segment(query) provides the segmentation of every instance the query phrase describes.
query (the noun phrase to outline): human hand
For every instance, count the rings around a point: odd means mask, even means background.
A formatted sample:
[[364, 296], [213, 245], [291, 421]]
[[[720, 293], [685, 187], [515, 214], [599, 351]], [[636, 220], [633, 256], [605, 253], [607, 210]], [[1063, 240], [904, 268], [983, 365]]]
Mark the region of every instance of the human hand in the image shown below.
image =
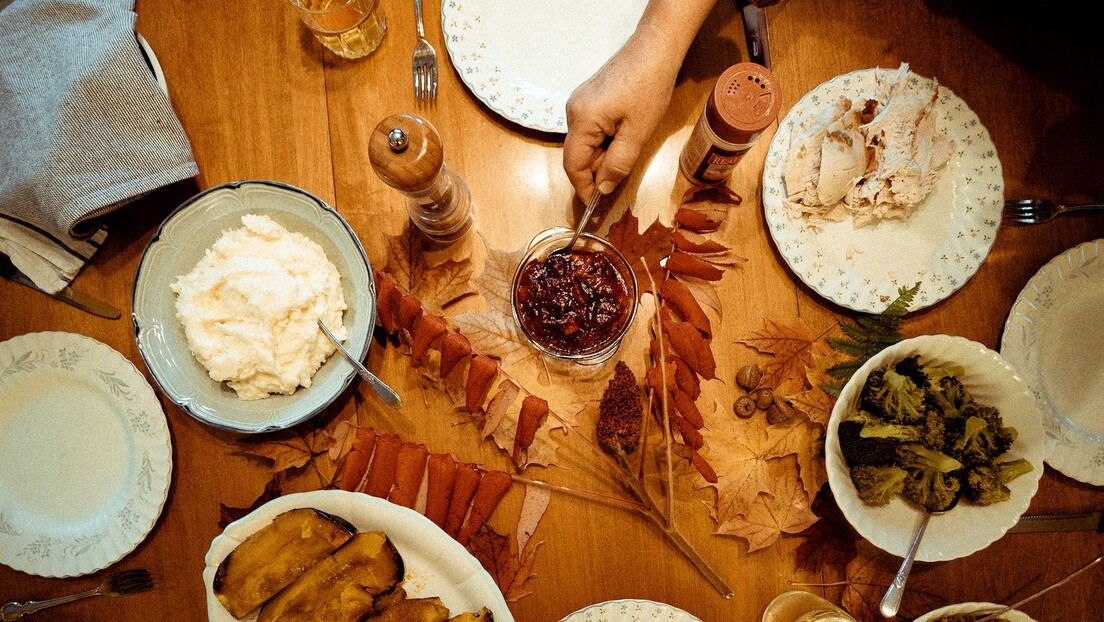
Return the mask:
[[568, 178], [581, 198], [586, 201], [595, 190], [608, 195], [633, 169], [643, 149], [669, 105], [681, 56], [665, 60], [637, 38], [632, 38], [595, 73], [573, 92], [567, 102], [567, 133], [564, 144], [563, 165]]

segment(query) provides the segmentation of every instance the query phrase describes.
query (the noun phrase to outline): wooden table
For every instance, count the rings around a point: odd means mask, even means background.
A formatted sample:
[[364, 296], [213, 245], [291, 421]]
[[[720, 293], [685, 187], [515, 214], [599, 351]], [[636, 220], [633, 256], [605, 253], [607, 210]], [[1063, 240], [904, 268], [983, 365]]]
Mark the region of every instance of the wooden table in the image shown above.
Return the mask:
[[[486, 247], [512, 252], [544, 228], [573, 221], [581, 209], [561, 169], [562, 136], [529, 131], [501, 118], [467, 91], [450, 63], [440, 28], [440, 7], [427, 3], [427, 31], [441, 58], [439, 101], [430, 106], [416, 104], [409, 81], [414, 24], [409, 3], [385, 1], [390, 31], [374, 56], [350, 63], [323, 52], [285, 2], [249, 0], [239, 2], [140, 0], [137, 27], [153, 47], [167, 76], [170, 98], [192, 142], [200, 176], [156, 192], [110, 216], [112, 235], [75, 283], [125, 311], [121, 321], [99, 319], [13, 283], [0, 282], [0, 340], [35, 331], [69, 331], [95, 338], [118, 350], [144, 371], [127, 316], [138, 258], [160, 222], [177, 204], [202, 189], [233, 180], [273, 179], [305, 188], [336, 207], [358, 233], [375, 266], [385, 265], [387, 237], [400, 233], [407, 221], [401, 197], [373, 174], [366, 155], [370, 132], [382, 117], [405, 110], [422, 114], [441, 131], [447, 161], [472, 187], [477, 227]], [[999, 153], [1007, 196], [1075, 200], [1104, 199], [1104, 125], [1100, 120], [1100, 55], [1072, 44], [1032, 16], [1003, 15], [998, 21], [982, 10], [947, 2], [912, 0], [893, 2], [790, 0], [768, 9], [775, 70], [784, 88], [783, 115], [803, 94], [838, 73], [907, 61], [918, 74], [935, 77], [969, 104], [985, 124]], [[535, 537], [541, 541], [527, 595], [509, 605], [516, 620], [553, 622], [586, 605], [622, 597], [667, 602], [710, 622], [758, 620], [766, 603], [798, 582], [823, 583], [842, 579], [828, 571], [812, 577], [795, 571], [795, 550], [803, 539], [791, 536], [750, 555], [742, 538], [718, 536], [704, 504], [680, 505], [678, 522], [692, 544], [735, 590], [734, 598], [723, 599], [649, 522], [635, 513], [556, 493]], [[237, 437], [201, 424], [161, 396], [175, 448], [172, 485], [163, 513], [147, 539], [116, 567], [147, 567], [157, 575], [157, 590], [122, 600], [83, 603], [38, 614], [35, 620], [203, 620], [207, 611], [201, 575], [208, 546], [219, 533], [219, 506], [248, 507], [272, 476], [264, 465], [241, 456]], [[848, 313], [814, 294], [789, 271], [771, 243], [760, 208], [761, 171], [773, 127], [739, 165], [729, 185], [744, 198], [723, 231], [748, 261], [720, 286], [726, 308], [714, 338], [721, 381], [706, 382], [706, 398], [722, 405], [716, 416], [728, 414], [735, 392], [732, 374], [749, 353], [734, 344], [768, 319], [822, 326]], [[952, 297], [906, 320], [907, 335], [952, 333], [997, 349], [1005, 319], [1022, 285], [1049, 259], [1078, 243], [1104, 237], [1104, 216], [1094, 215], [1025, 228], [1003, 227], [978, 273]], [[611, 201], [604, 227], [631, 205], [643, 221], [670, 218], [686, 184], [677, 174], [677, 155], [708, 91], [725, 66], [748, 58], [736, 4], [722, 0], [710, 16], [688, 56], [670, 108], [637, 169]], [[1087, 562], [1104, 550], [1100, 533], [1011, 534], [971, 557], [918, 567], [929, 588], [944, 602], [979, 600], [1013, 602]], [[479, 441], [473, 426], [454, 426], [449, 398], [407, 365], [401, 348], [373, 345], [367, 365], [405, 393], [408, 406], [401, 414], [388, 411], [356, 384], [358, 400], [340, 399], [334, 409], [358, 409], [366, 422], [472, 461], [503, 469], [506, 457]], [[1098, 568], [1023, 608], [1038, 619], [1098, 620], [1104, 573]], [[1104, 490], [1072, 480], [1047, 467], [1029, 513], [1080, 512], [1104, 507]], [[94, 578], [47, 579], [0, 567], [0, 601], [45, 597], [85, 588]], [[583, 488], [617, 490], [591, 458], [531, 475]], [[510, 534], [523, 491], [516, 485], [491, 523]], [[1081, 31], [1074, 13], [1052, 15], [1066, 31]], [[839, 603], [842, 587], [804, 587]], [[896, 559], [882, 560], [883, 572], [895, 571]]]

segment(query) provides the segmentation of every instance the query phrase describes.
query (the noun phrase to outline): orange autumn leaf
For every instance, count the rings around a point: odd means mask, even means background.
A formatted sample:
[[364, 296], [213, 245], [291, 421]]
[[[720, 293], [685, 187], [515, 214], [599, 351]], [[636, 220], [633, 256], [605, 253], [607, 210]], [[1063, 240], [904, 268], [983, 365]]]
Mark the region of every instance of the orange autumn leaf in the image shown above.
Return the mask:
[[668, 338], [671, 349], [684, 360], [691, 370], [707, 380], [716, 378], [716, 363], [709, 343], [698, 331], [695, 327], [688, 322], [676, 321], [663, 321], [663, 329]]
[[[672, 230], [656, 220], [642, 233], [638, 232], [639, 222], [631, 210], [626, 210], [620, 219], [611, 226], [608, 235], [609, 242], [623, 254], [637, 272], [641, 296], [651, 289], [651, 282], [658, 283], [664, 281], [665, 272], [660, 262], [672, 251], [671, 234]], [[642, 267], [650, 273], [652, 279], [644, 278]]]
[[[858, 556], [847, 566], [846, 586], [840, 604], [858, 620], [882, 620], [879, 607], [886, 590], [893, 581], [901, 559], [876, 548], [865, 540], [860, 539], [857, 544]], [[937, 594], [942, 591], [927, 578], [923, 568], [914, 568], [907, 582], [898, 617], [904, 619], [912, 619], [948, 603]]]
[[672, 235], [672, 242], [675, 248], [682, 251], [690, 253], [707, 254], [724, 252], [730, 250], [728, 247], [704, 235], [690, 231], [685, 231], [677, 230]]
[[261, 441], [246, 441], [241, 444], [241, 453], [262, 457], [272, 462], [272, 470], [277, 473], [287, 470], [305, 467], [317, 456], [327, 453], [334, 442], [334, 438], [323, 430], [313, 430], [306, 433], [285, 432]]
[[508, 603], [515, 602], [532, 593], [527, 583], [533, 578], [532, 567], [536, 551], [541, 544], [531, 539], [520, 553], [513, 551], [509, 538], [496, 532], [487, 525], [482, 530], [472, 537], [468, 545], [469, 550], [493, 578]]
[[411, 328], [412, 340], [410, 363], [410, 367], [416, 367], [421, 364], [423, 357], [433, 343], [449, 330], [443, 317], [435, 314], [421, 314], [414, 322]]
[[786, 460], [779, 459], [768, 462], [769, 468], [779, 477], [771, 492], [758, 494], [743, 513], [729, 517], [720, 523], [717, 533], [742, 537], [749, 542], [748, 553], [771, 545], [779, 539], [783, 533], [800, 533], [816, 522], [818, 518], [811, 510], [811, 502], [805, 491], [794, 478], [786, 476], [789, 470], [785, 464]]
[[674, 274], [701, 279], [707, 281], [718, 281], [725, 275], [723, 270], [693, 254], [678, 251], [674, 251], [668, 257], [665, 263], [665, 267]]

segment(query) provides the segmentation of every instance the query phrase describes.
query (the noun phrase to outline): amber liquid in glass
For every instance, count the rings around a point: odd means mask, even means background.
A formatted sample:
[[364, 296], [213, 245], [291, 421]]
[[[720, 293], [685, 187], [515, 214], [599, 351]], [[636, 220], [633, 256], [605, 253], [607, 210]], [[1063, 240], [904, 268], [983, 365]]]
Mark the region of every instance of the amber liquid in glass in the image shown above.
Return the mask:
[[378, 0], [292, 0], [299, 10], [304, 21], [310, 28], [317, 39], [337, 55], [350, 59], [359, 58], [369, 55], [379, 47], [386, 33], [387, 25], [386, 19]]

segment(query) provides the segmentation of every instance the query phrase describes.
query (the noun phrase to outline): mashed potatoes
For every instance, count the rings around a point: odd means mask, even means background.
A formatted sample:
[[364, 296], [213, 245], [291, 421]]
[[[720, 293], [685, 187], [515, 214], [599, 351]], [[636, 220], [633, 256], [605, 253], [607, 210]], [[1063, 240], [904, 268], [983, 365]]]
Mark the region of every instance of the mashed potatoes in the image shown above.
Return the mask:
[[314, 374], [336, 349], [316, 325], [320, 318], [340, 341], [348, 335], [342, 321], [343, 311], [347, 308], [338, 271], [320, 246], [301, 234], [289, 231], [265, 215], [243, 215], [241, 228], [224, 232], [190, 273], [180, 277], [170, 286], [176, 297], [177, 316], [183, 325], [190, 350], [214, 380], [227, 383], [243, 401], [261, 399], [273, 394], [292, 394], [300, 387], [310, 387]]

